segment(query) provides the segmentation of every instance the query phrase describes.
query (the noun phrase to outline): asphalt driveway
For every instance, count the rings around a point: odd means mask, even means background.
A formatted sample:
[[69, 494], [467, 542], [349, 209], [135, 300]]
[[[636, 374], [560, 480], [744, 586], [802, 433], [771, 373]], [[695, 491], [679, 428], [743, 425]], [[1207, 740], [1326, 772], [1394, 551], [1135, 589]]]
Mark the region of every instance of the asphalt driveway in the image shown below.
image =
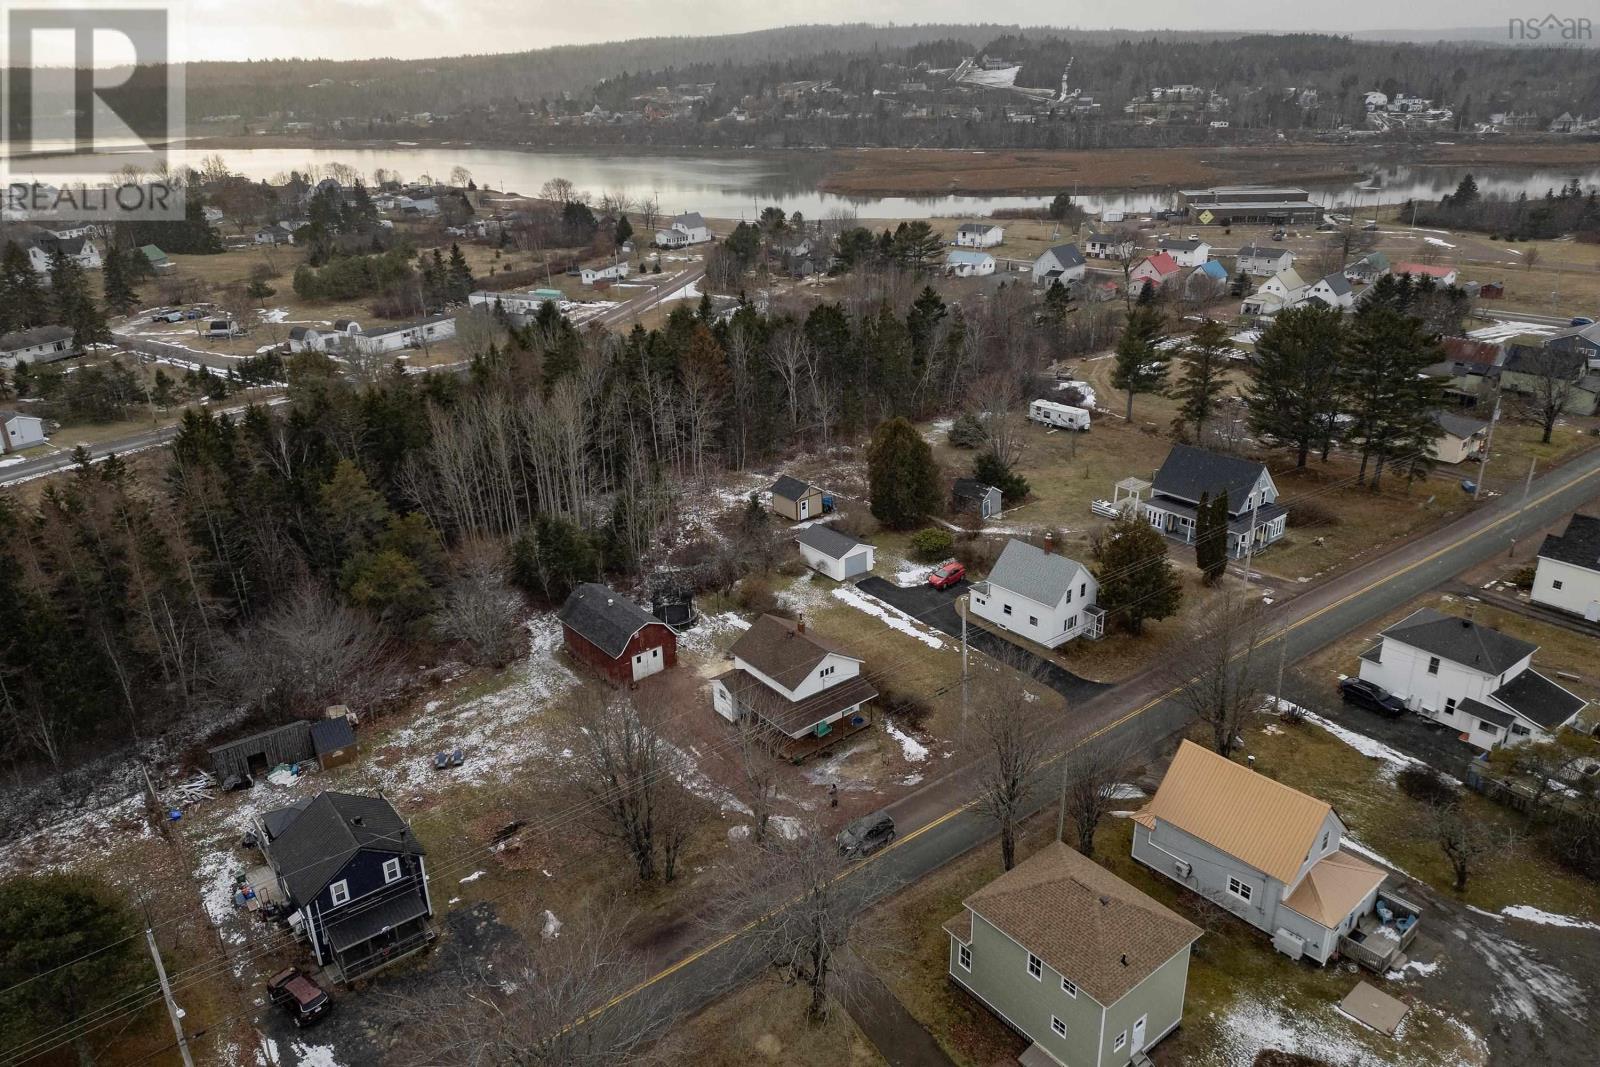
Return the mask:
[[[1086, 701], [1109, 688], [1106, 684], [1085, 679], [1067, 670], [1051, 659], [1021, 644], [1010, 641], [980, 626], [972, 625], [967, 628], [968, 646], [991, 657], [1030, 672], [1042, 682], [1062, 695], [1071, 703]], [[954, 602], [970, 587], [965, 580], [942, 591], [926, 584], [909, 587], [901, 587], [881, 577], [872, 576], [861, 580], [856, 587], [951, 636], [960, 638], [962, 621]]]

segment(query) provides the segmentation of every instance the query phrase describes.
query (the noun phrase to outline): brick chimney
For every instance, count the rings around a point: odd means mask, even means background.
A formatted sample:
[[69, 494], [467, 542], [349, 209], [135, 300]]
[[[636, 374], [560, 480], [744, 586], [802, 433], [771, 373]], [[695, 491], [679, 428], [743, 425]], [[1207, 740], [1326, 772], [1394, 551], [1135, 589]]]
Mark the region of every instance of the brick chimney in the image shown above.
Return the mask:
[[802, 612], [797, 617], [795, 628], [795, 632], [798, 634], [805, 634], [805, 620]]
[[1053, 532], [1047, 530], [1044, 535], [1043, 542], [1043, 551], [1048, 554], [1053, 554], [1055, 550], [1055, 546]]

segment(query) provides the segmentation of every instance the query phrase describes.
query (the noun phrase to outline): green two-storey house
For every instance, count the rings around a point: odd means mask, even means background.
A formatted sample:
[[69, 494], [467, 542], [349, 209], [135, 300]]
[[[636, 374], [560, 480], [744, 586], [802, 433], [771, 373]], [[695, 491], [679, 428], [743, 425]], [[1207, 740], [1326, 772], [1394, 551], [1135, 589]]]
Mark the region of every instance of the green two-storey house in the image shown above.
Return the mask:
[[1179, 1025], [1183, 1012], [1190, 948], [1202, 933], [1197, 927], [1063, 843], [1056, 841], [965, 900], [963, 912], [943, 925], [951, 937], [949, 977], [1033, 1043], [1020, 1059], [1024, 1067], [1118, 1067], [1149, 1062], [1145, 1052]]

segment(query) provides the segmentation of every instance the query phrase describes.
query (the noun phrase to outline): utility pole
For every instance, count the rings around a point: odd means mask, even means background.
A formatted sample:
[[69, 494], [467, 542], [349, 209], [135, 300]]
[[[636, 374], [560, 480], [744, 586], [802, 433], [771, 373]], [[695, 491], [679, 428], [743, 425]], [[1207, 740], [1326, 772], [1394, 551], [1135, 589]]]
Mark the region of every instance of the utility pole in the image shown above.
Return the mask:
[[1068, 781], [1068, 775], [1070, 763], [1066, 753], [1061, 756], [1062, 761], [1057, 824], [1056, 840], [1064, 843], [1064, 837]]
[[149, 925], [148, 909], [146, 911], [147, 926], [146, 930], [147, 942], [156, 970], [176, 1038], [176, 1042], [185, 1067], [194, 1067], [194, 1062], [190, 1053], [182, 1022], [183, 1014], [175, 1002], [155, 938], [153, 930]]
[[961, 720], [964, 728], [967, 721], [968, 703], [968, 651], [967, 628], [967, 610], [970, 605], [970, 597], [964, 594], [958, 601], [958, 613], [961, 619], [961, 649], [962, 657], [961, 680]]
[[1534, 476], [1537, 459], [1537, 457], [1530, 457], [1530, 463], [1519, 508], [1519, 514], [1526, 508], [1531, 489], [1531, 484]]
[[1288, 635], [1289, 631], [1285, 629], [1279, 636], [1279, 652], [1277, 668], [1276, 686], [1274, 691], [1276, 704], [1275, 711], [1283, 712], [1283, 677], [1285, 665]]
[[1257, 493], [1251, 511], [1251, 521], [1247, 539], [1247, 547], [1245, 559], [1245, 582], [1248, 587], [1251, 583], [1251, 569], [1256, 538], [1256, 528], [1261, 494]]
[[1474, 485], [1473, 500], [1477, 502], [1482, 489], [1489, 463], [1492, 457], [1492, 445], [1495, 428], [1499, 418], [1502, 393], [1497, 390], [1495, 402], [1486, 436], [1483, 458], [1480, 464], [1479, 476]]

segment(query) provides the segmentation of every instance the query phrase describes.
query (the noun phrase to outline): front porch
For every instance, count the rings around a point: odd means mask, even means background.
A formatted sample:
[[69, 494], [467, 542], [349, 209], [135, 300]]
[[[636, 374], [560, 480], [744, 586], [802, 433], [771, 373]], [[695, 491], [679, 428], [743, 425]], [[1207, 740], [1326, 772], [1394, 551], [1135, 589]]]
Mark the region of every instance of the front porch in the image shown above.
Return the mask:
[[337, 950], [324, 969], [332, 981], [347, 985], [396, 963], [426, 948], [437, 936], [426, 917], [420, 917], [398, 927], [387, 930], [367, 941], [352, 945], [343, 950]]
[[1372, 911], [1360, 916], [1354, 928], [1339, 939], [1339, 952], [1369, 970], [1379, 974], [1403, 967], [1407, 961], [1405, 952], [1415, 940], [1420, 920], [1420, 908], [1393, 893], [1379, 891]]

